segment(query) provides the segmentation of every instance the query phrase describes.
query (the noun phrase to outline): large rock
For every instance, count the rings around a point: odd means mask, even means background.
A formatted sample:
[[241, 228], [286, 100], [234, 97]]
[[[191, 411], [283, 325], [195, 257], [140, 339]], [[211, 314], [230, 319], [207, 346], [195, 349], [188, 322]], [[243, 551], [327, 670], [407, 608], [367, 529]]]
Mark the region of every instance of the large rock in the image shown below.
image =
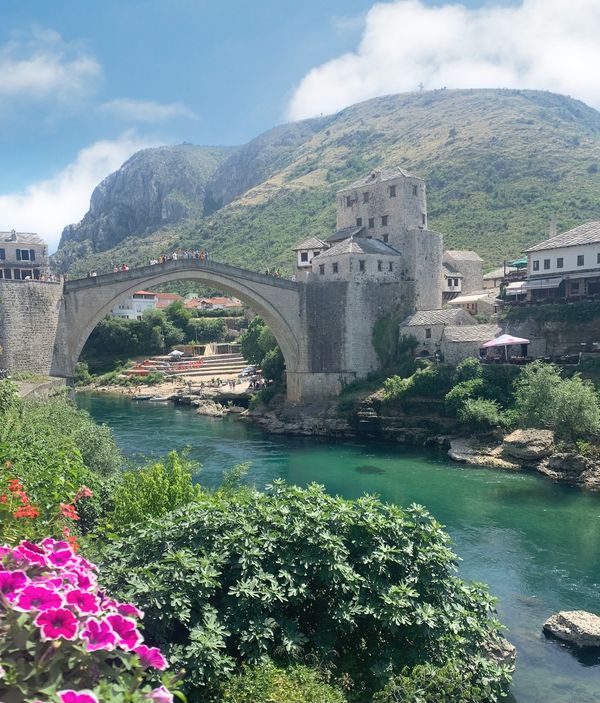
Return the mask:
[[205, 416], [214, 417], [223, 417], [227, 413], [227, 409], [223, 406], [210, 399], [203, 399], [199, 401], [196, 411], [197, 414]]
[[600, 463], [592, 458], [585, 457], [575, 452], [562, 451], [553, 453], [550, 457], [540, 462], [536, 468], [541, 473], [551, 478], [586, 488], [592, 490], [600, 490]]
[[519, 429], [506, 436], [503, 441], [502, 446], [502, 452], [509, 457], [524, 462], [535, 463], [551, 455], [554, 448], [554, 433], [548, 430], [532, 429]]
[[465, 463], [469, 465], [515, 471], [520, 470], [520, 465], [501, 456], [501, 446], [495, 447], [487, 446], [470, 439], [464, 438], [458, 438], [450, 440], [450, 448], [448, 451], [449, 458], [455, 461]]
[[592, 613], [585, 611], [562, 611], [550, 617], [545, 623], [543, 627], [544, 631], [552, 635], [577, 647], [600, 647], [600, 617]]
[[485, 648], [487, 656], [490, 660], [499, 665], [506, 666], [513, 670], [515, 665], [517, 652], [516, 647], [503, 637], [498, 635], [496, 635], [486, 643]]

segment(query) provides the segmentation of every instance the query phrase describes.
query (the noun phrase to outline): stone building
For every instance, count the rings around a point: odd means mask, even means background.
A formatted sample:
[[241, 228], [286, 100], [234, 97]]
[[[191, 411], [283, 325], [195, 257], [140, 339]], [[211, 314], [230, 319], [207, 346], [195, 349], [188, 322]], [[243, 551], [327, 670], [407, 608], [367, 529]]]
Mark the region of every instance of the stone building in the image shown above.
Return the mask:
[[448, 304], [452, 307], [459, 308], [472, 315], [477, 315], [490, 316], [498, 311], [500, 303], [490, 291], [481, 292], [461, 295], [450, 300]]
[[462, 286], [463, 274], [447, 265], [443, 264], [442, 267], [442, 300], [444, 304], [462, 293]]
[[445, 328], [449, 326], [457, 327], [477, 325], [477, 321], [469, 314], [461, 309], [440, 309], [442, 310], [418, 311], [401, 322], [399, 330], [400, 337], [413, 337], [416, 341], [415, 356], [433, 356], [436, 351], [441, 351]]
[[466, 358], [471, 357], [479, 358], [483, 344], [499, 335], [502, 331], [499, 325], [495, 324], [478, 324], [469, 326], [449, 326], [445, 328], [441, 344], [441, 352], [445, 363], [452, 365], [456, 365]]
[[317, 237], [310, 237], [299, 244], [293, 249], [296, 253], [296, 267], [295, 274], [298, 280], [304, 280], [305, 276], [312, 271], [312, 261], [314, 257], [318, 255], [329, 246], [324, 241]]
[[36, 234], [12, 231], [8, 232], [0, 232], [0, 279], [9, 280], [38, 280], [45, 277], [48, 273], [48, 251], [46, 243]]
[[448, 250], [443, 253], [442, 264], [450, 272], [461, 275], [462, 279], [460, 289], [460, 294], [467, 294], [482, 291], [484, 287], [483, 278], [483, 260], [476, 252], [468, 250]]

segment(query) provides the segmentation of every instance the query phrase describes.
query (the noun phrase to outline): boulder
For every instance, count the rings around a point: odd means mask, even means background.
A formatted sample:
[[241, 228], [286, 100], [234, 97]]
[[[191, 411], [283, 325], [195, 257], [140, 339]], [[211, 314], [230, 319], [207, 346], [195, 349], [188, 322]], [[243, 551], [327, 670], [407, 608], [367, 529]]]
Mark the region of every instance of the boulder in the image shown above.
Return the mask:
[[196, 410], [197, 414], [206, 416], [215, 417], [222, 417], [226, 414], [227, 410], [226, 408], [212, 400], [208, 399], [205, 399], [200, 401]]
[[506, 470], [517, 471], [521, 468], [519, 464], [501, 457], [501, 447], [494, 447], [486, 446], [469, 439], [463, 438], [450, 439], [450, 448], [448, 451], [449, 458], [455, 461], [465, 463], [469, 465]]
[[499, 665], [508, 667], [513, 671], [515, 665], [517, 652], [516, 647], [503, 637], [499, 635], [495, 635], [486, 642], [485, 649], [487, 658]]
[[514, 459], [524, 462], [530, 462], [535, 463], [551, 455], [554, 448], [554, 436], [552, 431], [535, 429], [519, 429], [511, 433], [504, 438], [502, 445], [502, 453]]
[[585, 611], [562, 611], [550, 617], [545, 623], [543, 627], [544, 631], [552, 635], [577, 647], [600, 647], [600, 617], [592, 613]]

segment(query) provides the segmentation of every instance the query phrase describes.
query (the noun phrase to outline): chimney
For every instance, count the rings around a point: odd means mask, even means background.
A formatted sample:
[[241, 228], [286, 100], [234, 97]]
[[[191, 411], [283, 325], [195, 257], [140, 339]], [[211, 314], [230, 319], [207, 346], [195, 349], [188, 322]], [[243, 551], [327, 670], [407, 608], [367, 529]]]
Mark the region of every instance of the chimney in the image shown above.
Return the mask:
[[551, 219], [550, 217], [549, 232], [549, 239], [555, 237], [557, 234], [557, 220], [555, 214], [552, 214]]

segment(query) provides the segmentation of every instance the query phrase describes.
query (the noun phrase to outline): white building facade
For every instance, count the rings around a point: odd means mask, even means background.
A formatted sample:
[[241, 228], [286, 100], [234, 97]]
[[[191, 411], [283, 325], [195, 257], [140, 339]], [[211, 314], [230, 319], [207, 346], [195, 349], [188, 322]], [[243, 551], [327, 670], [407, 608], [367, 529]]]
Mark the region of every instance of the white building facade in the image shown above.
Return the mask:
[[130, 320], [141, 320], [145, 311], [156, 308], [157, 299], [155, 293], [146, 291], [138, 291], [110, 311], [113, 316]]

